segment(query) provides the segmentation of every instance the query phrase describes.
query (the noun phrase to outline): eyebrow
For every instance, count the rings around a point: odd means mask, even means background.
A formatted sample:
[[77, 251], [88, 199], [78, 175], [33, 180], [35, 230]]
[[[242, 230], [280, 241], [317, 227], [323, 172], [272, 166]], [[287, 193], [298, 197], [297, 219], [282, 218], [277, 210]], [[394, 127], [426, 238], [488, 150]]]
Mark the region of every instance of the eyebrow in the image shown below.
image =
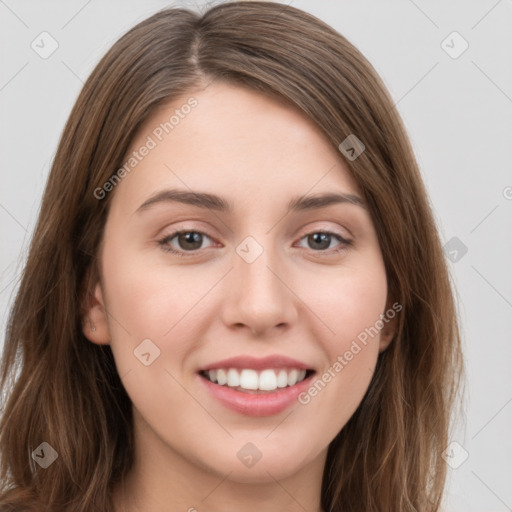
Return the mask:
[[[227, 213], [232, 213], [234, 208], [231, 202], [217, 195], [203, 192], [174, 189], [166, 189], [155, 194], [146, 200], [136, 211], [138, 213], [142, 212], [159, 203], [171, 203], [175, 202]], [[288, 204], [288, 210], [293, 211], [303, 211], [317, 209], [336, 204], [348, 203], [366, 209], [364, 201], [358, 195], [343, 193], [324, 193], [322, 194], [301, 196], [293, 198]]]

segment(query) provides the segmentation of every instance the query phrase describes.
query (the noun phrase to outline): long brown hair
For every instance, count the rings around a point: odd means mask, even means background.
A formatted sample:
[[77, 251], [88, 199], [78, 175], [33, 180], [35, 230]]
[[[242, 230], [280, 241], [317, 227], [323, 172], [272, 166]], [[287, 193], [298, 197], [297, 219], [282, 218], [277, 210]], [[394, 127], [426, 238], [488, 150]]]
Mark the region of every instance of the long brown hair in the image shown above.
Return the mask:
[[[90, 343], [81, 332], [84, 294], [97, 272], [96, 256], [113, 191], [100, 201], [94, 194], [122, 165], [131, 140], [143, 121], [160, 105], [217, 79], [244, 85], [293, 104], [318, 125], [335, 148], [352, 133], [365, 144], [365, 151], [354, 160], [341, 155], [363, 192], [377, 232], [386, 268], [390, 296], [402, 305], [395, 336], [389, 348], [380, 354], [373, 379], [360, 406], [329, 446], [322, 487], [322, 506], [326, 512], [373, 511], [439, 511], [445, 486], [446, 467], [441, 455], [449, 442], [452, 412], [464, 372], [453, 290], [433, 216], [411, 146], [393, 101], [373, 67], [351, 43], [322, 21], [298, 9], [272, 2], [234, 2], [217, 5], [201, 15], [181, 8], [166, 9], [141, 22], [115, 43], [87, 79], [64, 129], [45, 190], [40, 213], [22, 278], [9, 318], [1, 368], [2, 414], [0, 426], [0, 509], [89, 512], [113, 510], [112, 489], [132, 467], [133, 441], [131, 403], [118, 376], [110, 347]], [[30, 454], [45, 441], [58, 452], [57, 462], [42, 470]]]

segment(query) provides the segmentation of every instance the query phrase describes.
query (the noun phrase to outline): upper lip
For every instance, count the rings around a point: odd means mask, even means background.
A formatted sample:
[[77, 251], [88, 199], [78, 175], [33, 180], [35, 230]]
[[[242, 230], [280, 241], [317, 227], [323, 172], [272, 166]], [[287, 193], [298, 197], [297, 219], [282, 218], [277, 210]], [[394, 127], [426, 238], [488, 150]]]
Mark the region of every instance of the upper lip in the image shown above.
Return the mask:
[[214, 369], [224, 369], [229, 368], [248, 369], [261, 370], [275, 368], [294, 368], [307, 370], [312, 368], [307, 364], [295, 359], [282, 355], [273, 355], [260, 358], [249, 356], [237, 356], [210, 363], [200, 368], [199, 371], [202, 371]]

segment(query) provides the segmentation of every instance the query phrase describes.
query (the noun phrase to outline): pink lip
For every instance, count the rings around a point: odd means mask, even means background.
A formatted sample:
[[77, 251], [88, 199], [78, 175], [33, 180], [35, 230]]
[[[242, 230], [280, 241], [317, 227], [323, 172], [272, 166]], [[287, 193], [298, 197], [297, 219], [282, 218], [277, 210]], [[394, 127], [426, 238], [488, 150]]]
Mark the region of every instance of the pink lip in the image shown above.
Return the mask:
[[226, 407], [236, 412], [249, 416], [268, 416], [280, 413], [285, 410], [293, 404], [297, 402], [299, 394], [305, 391], [310, 384], [314, 373], [299, 383], [289, 387], [283, 388], [279, 388], [275, 391], [258, 394], [247, 393], [225, 386], [213, 383], [203, 376], [198, 373], [198, 377], [203, 383], [209, 392], [222, 404]]
[[274, 355], [261, 358], [257, 358], [250, 356], [238, 356], [211, 363], [200, 368], [199, 371], [214, 369], [238, 368], [239, 369], [250, 369], [259, 370], [275, 368], [294, 368], [307, 370], [312, 368], [306, 364], [298, 360], [281, 355]]

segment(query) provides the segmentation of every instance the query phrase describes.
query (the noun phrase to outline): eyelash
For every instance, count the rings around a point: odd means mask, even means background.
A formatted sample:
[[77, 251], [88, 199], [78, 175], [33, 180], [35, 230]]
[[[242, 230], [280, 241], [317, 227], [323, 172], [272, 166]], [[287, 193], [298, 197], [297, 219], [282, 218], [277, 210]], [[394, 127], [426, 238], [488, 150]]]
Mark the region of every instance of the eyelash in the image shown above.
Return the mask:
[[[180, 251], [172, 248], [167, 244], [178, 235], [185, 233], [197, 233], [211, 239], [211, 237], [202, 231], [196, 230], [180, 230], [172, 233], [157, 241], [159, 245], [164, 251], [180, 257], [189, 257], [197, 255], [199, 249], [191, 251]], [[312, 234], [319, 234], [330, 235], [337, 239], [341, 245], [334, 249], [327, 249], [312, 252], [319, 253], [338, 254], [353, 244], [353, 242], [344, 238], [338, 234], [330, 231], [319, 230], [310, 232], [301, 237], [300, 241]]]

